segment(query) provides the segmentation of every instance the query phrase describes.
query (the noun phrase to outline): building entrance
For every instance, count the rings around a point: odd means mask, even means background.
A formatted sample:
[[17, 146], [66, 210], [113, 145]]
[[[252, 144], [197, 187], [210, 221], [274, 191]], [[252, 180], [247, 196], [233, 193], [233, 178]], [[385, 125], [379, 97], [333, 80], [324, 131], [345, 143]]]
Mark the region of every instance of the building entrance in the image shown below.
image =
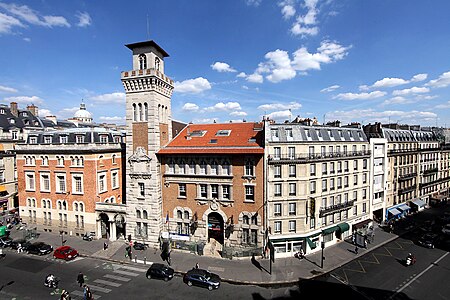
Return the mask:
[[219, 213], [215, 212], [213, 212], [208, 215], [208, 243], [212, 237], [213, 238], [222, 245], [223, 245], [224, 241], [224, 221], [222, 217]]

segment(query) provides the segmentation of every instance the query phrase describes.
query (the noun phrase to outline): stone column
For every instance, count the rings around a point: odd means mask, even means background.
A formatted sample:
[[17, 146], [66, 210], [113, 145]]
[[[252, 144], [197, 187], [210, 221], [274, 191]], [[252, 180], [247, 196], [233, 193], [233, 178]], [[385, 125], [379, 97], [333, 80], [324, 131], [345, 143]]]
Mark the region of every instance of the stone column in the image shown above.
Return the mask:
[[95, 221], [97, 222], [97, 227], [96, 238], [99, 239], [101, 238], [101, 220], [100, 220]]
[[116, 231], [116, 224], [114, 220], [110, 222], [110, 240], [113, 241], [117, 240]]

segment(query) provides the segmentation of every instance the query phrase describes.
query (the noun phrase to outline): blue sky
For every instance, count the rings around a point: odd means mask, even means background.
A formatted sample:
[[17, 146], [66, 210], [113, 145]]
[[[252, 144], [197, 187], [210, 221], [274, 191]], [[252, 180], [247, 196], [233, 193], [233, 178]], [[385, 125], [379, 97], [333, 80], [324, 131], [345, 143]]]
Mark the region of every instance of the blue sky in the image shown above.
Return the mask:
[[295, 117], [317, 117], [320, 122], [339, 119], [343, 122], [395, 122], [411, 124], [450, 126], [450, 1], [384, 0], [248, 0], [214, 1], [210, 0], [118, 1], [70, 0], [0, 1], [0, 101], [7, 104], [14, 100], [23, 108], [32, 103], [39, 106], [39, 116], [54, 115], [62, 119], [71, 118], [83, 99], [96, 122], [125, 123], [125, 96], [119, 72], [131, 70], [131, 52], [124, 44], [153, 39], [171, 55], [165, 61], [165, 73], [176, 82], [172, 102], [172, 117], [177, 120], [196, 123], [246, 120], [259, 122], [265, 114], [280, 122]]

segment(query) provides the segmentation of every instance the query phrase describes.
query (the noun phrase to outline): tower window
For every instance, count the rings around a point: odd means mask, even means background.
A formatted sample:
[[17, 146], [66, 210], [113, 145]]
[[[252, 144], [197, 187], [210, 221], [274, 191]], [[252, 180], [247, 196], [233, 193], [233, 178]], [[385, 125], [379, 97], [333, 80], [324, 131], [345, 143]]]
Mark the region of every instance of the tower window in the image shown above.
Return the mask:
[[139, 57], [139, 65], [141, 70], [146, 69], [147, 69], [147, 59], [145, 54], [140, 54]]
[[160, 71], [160, 60], [157, 56], [155, 59], [155, 69], [159, 71]]

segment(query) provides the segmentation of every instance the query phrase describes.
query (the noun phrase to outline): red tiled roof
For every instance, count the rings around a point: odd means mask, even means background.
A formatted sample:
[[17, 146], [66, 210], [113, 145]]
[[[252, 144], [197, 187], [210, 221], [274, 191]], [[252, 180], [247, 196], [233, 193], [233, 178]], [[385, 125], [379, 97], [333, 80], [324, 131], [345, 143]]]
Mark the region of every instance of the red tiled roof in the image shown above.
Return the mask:
[[[246, 153], [263, 154], [264, 150], [262, 145], [263, 135], [262, 127], [260, 123], [247, 123], [202, 124], [190, 124], [183, 129], [172, 141], [158, 152], [158, 154], [182, 154], [209, 153], [232, 154]], [[218, 131], [226, 131], [229, 130], [229, 135], [216, 135]]]

